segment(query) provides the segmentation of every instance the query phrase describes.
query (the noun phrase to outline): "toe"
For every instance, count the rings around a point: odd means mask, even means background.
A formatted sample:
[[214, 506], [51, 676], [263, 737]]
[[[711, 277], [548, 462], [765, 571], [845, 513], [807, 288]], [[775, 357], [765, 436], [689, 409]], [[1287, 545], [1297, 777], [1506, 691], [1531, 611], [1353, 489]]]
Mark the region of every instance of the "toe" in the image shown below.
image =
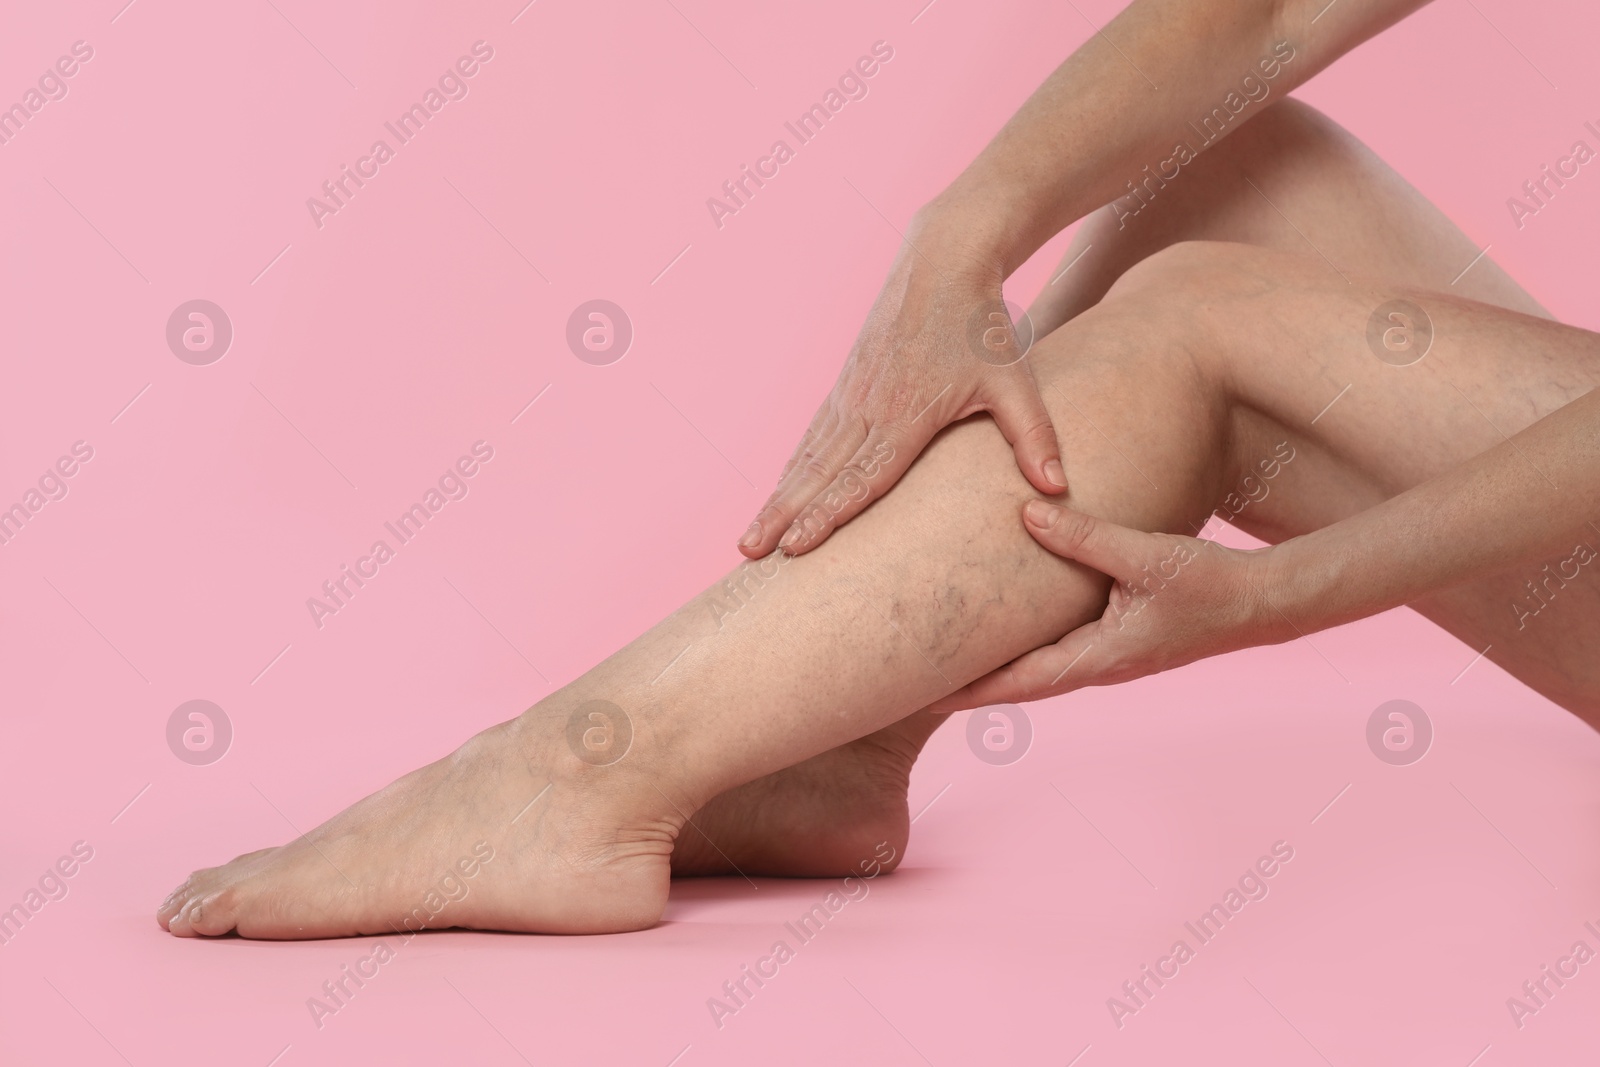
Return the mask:
[[198, 871], [193, 873], [171, 892], [158, 906], [156, 917], [159, 925], [170, 930], [170, 924], [199, 891], [202, 877], [206, 872]]
[[157, 922], [165, 929], [172, 930], [172, 924], [195, 898], [205, 895], [231, 879], [236, 879], [244, 872], [240, 869], [278, 849], [265, 848], [240, 855], [230, 862], [219, 867], [201, 869], [193, 872], [161, 902], [157, 911]]
[[237, 917], [239, 894], [235, 887], [194, 894], [169, 922], [168, 929], [173, 935], [185, 937], [215, 937], [231, 932], [235, 927]]
[[206, 896], [197, 905], [187, 912], [190, 929], [196, 934], [209, 937], [219, 936], [234, 931], [237, 922], [240, 894], [235, 886]]
[[192, 895], [185, 898], [174, 913], [170, 915], [165, 925], [168, 932], [175, 936], [182, 937], [190, 937], [197, 936], [189, 924], [189, 913], [198, 905], [201, 898]]

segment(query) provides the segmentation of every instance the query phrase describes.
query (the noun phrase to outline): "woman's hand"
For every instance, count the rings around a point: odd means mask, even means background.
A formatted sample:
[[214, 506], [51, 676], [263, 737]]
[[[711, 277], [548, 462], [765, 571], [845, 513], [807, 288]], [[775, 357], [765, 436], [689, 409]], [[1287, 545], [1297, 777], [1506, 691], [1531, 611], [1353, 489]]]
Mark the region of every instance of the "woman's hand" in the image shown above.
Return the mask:
[[1024, 509], [1024, 526], [1046, 549], [1107, 574], [1114, 579], [1107, 608], [1100, 618], [1077, 628], [1055, 644], [1032, 651], [933, 704], [930, 710], [948, 712], [994, 704], [1032, 701], [1086, 687], [1123, 682], [1233, 650], [1295, 639], [1301, 632], [1274, 605], [1278, 592], [1271, 548], [1244, 552], [1192, 537], [1138, 532], [1068, 509], [1033, 500]]
[[[851, 352], [847, 365], [780, 477], [778, 487], [739, 544], [745, 555], [758, 559], [780, 544], [792, 555], [807, 551], [894, 484], [939, 429], [974, 412], [989, 411], [1013, 446], [1023, 475], [1042, 494], [1065, 489], [1053, 427], [1003, 308], [1000, 283], [1064, 227], [1115, 200], [1131, 211], [1139, 201], [1129, 177], [1173, 153], [1172, 130], [1181, 128], [1196, 99], [1217, 100], [1237, 94], [1242, 76], [1267, 84], [1280, 99], [1346, 51], [1423, 5], [1427, 0], [1364, 0], [1319, 27], [1325, 0], [1135, 0], [1050, 76], [970, 165], [913, 220], [900, 255]], [[1147, 69], [1163, 71], [1161, 84], [1129, 73]], [[1254, 105], [1239, 118], [1244, 123], [1265, 109]]]
[[747, 557], [760, 558], [779, 546], [793, 556], [808, 551], [894, 485], [940, 428], [976, 412], [989, 411], [1014, 449], [1021, 472], [1040, 493], [1057, 494], [1066, 488], [1056, 434], [1025, 356], [1028, 339], [1019, 340], [1001, 299], [1001, 267], [978, 265], [985, 259], [938, 237], [927, 224], [914, 224], [836, 383], [781, 474], [777, 487], [738, 546]]

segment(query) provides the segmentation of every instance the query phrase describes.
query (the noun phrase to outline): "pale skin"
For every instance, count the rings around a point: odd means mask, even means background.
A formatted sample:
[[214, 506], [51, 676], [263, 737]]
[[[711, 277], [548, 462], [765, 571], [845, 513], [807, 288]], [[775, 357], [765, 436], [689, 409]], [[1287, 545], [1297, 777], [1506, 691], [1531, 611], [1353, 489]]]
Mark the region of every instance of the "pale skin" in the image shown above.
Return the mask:
[[[1275, 107], [1288, 93], [1351, 49], [1426, 4], [1424, 0], [1256, 0], [1136, 0], [1059, 66], [950, 187], [919, 211], [833, 390], [815, 415], [768, 500], [740, 541], [740, 550], [755, 559], [780, 544], [793, 553], [807, 552], [889, 487], [941, 427], [979, 411], [989, 412], [1012, 446], [1019, 470], [1042, 494], [1062, 493], [1065, 480], [1050, 410], [1027, 361], [998, 372], [967, 358], [975, 325], [999, 308], [1004, 280], [1061, 229], [1155, 176], [1188, 167], [1171, 163], [1177, 141], [1208, 154]], [[855, 468], [887, 442], [897, 457], [869, 495], [835, 510], [818, 504], [829, 491], [847, 490]], [[1041, 336], [1103, 293], [1119, 274], [1102, 265], [1098, 285], [1036, 324]], [[1151, 236], [1143, 239], [1144, 254], [1171, 241]], [[1123, 268], [1132, 264], [1133, 245], [1124, 248]], [[1216, 108], [1217, 121], [1206, 128], [1203, 117]]]
[[[942, 716], [919, 708], [972, 696], [962, 688], [1103, 615], [1111, 580], [1040, 546], [1077, 553], [1108, 569], [1147, 544], [1136, 531], [1191, 534], [1261, 460], [1287, 441], [1296, 456], [1237, 522], [1279, 547], [1248, 555], [1201, 545], [1201, 557], [1151, 601], [1121, 632], [1174, 638], [1188, 657], [1292, 636], [1260, 612], [1231, 611], [1246, 588], [1288, 606], [1306, 630], [1405, 600], [1532, 687], [1593, 722], [1600, 721], [1600, 670], [1589, 653], [1600, 634], [1600, 583], [1573, 582], [1520, 632], [1511, 605], [1543, 560], [1565, 556], [1583, 533], [1558, 493], [1539, 496], [1533, 517], [1505, 523], [1538, 487], [1497, 459], [1508, 435], [1575, 498], [1594, 475], [1595, 418], [1583, 396], [1600, 376], [1600, 338], [1550, 321], [1506, 277], [1479, 264], [1449, 295], [1435, 294], [1477, 250], [1379, 161], [1313, 111], [1285, 106], [1201, 158], [1146, 229], [1120, 231], [1130, 240], [1166, 246], [1081, 263], [1038, 307], [1066, 319], [1027, 356], [1064, 453], [1069, 507], [1049, 529], [1017, 521], [1025, 503], [1047, 499], [1017, 471], [1008, 442], [987, 417], [968, 419], [939, 434], [889, 493], [806, 554], [787, 561], [731, 614], [713, 587], [561, 691], [293, 841], [193, 875], [161, 905], [157, 919], [174, 934], [298, 938], [386, 933], [426, 925], [557, 933], [632, 931], [660, 919], [672, 873], [847, 874], [889, 845], [901, 858], [908, 833], [904, 786], [912, 760]], [[1415, 366], [1391, 367], [1366, 346], [1371, 310], [1397, 294], [1425, 305], [1434, 325], [1433, 349]], [[621, 709], [633, 729], [627, 752], [608, 766], [592, 766], [568, 740], [568, 720], [593, 699]], [[1243, 167], [1322, 252], [1310, 255], [1297, 231], [1233, 178]], [[452, 874], [481, 841], [494, 852], [470, 877]], [[1139, 672], [1162, 668], [1131, 639], [1123, 651]], [[1467, 486], [1482, 507], [1439, 514]], [[467, 892], [433, 910], [442, 876]], [[1111, 523], [1071, 537], [1078, 513]], [[1458, 553], [1464, 530], [1489, 544]], [[1351, 389], [1323, 418], [1311, 421], [1347, 383]], [[1025, 660], [990, 684], [1013, 684]], [[1356, 585], [1340, 599], [1317, 592]]]

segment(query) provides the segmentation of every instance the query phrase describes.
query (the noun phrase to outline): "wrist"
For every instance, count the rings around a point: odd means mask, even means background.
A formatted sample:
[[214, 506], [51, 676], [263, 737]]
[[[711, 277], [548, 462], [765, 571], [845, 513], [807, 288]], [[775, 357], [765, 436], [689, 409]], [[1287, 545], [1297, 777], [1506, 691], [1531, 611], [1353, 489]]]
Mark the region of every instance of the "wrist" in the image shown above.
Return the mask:
[[1336, 614], [1339, 596], [1347, 584], [1344, 567], [1335, 554], [1324, 551], [1308, 535], [1289, 539], [1255, 553], [1258, 563], [1253, 569], [1252, 580], [1264, 601], [1261, 609], [1267, 616], [1263, 623], [1285, 641], [1337, 624]]
[[1032, 253], [1033, 249], [1023, 249], [1021, 235], [1026, 231], [1019, 214], [1009, 206], [1003, 195], [968, 196], [958, 181], [918, 210], [912, 222], [913, 237], [922, 247], [935, 249], [967, 274], [1002, 282]]
[[1337, 524], [1312, 533], [1291, 538], [1267, 550], [1266, 581], [1274, 605], [1297, 630], [1307, 633], [1351, 622], [1403, 604], [1407, 599], [1402, 589], [1394, 588], [1362, 553], [1360, 542]]

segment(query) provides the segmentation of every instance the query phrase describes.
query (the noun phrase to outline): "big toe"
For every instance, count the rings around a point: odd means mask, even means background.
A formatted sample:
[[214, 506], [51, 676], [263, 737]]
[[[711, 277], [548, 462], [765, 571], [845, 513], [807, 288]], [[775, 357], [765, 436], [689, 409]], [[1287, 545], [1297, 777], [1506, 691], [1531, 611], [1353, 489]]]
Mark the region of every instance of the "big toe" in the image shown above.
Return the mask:
[[172, 932], [172, 923], [197, 897], [205, 894], [223, 884], [225, 880], [239, 872], [242, 865], [273, 852], [276, 848], [265, 848], [241, 855], [221, 866], [194, 871], [158, 905], [156, 916], [159, 926]]
[[231, 886], [192, 894], [166, 925], [169, 932], [179, 937], [220, 936], [235, 929], [239, 910], [241, 894], [237, 887]]

